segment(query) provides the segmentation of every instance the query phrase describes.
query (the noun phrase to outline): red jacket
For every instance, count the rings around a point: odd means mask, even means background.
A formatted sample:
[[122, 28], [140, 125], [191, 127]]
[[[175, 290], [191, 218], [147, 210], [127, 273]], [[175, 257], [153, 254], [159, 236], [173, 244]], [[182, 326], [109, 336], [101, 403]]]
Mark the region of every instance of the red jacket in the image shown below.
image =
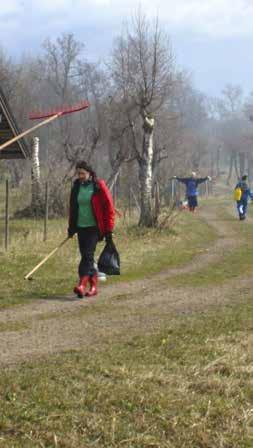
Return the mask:
[[[107, 232], [112, 232], [114, 227], [115, 217], [115, 211], [111, 194], [104, 180], [101, 179], [94, 183], [94, 192], [91, 199], [92, 206], [94, 214], [97, 224], [101, 239], [103, 238]], [[78, 207], [78, 203], [77, 199], [80, 187], [80, 183], [78, 179], [74, 183], [71, 192], [70, 198], [69, 219], [69, 232], [70, 236], [74, 235], [77, 231]]]

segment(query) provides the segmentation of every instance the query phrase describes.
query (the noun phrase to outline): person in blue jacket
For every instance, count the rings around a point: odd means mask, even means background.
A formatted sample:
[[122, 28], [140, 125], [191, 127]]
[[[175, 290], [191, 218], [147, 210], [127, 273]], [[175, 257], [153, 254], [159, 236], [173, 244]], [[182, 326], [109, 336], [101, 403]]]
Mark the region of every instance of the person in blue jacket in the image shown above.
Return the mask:
[[186, 195], [188, 203], [189, 210], [193, 213], [198, 205], [197, 197], [198, 195], [198, 185], [206, 181], [207, 180], [211, 180], [211, 179], [210, 175], [204, 178], [197, 178], [196, 172], [192, 172], [192, 173], [191, 177], [185, 178], [174, 176], [175, 179], [184, 184], [185, 184], [186, 188]]
[[236, 201], [237, 203], [237, 208], [239, 219], [240, 220], [245, 220], [247, 211], [248, 201], [250, 197], [252, 201], [253, 199], [253, 194], [250, 189], [247, 183], [247, 178], [249, 177], [245, 174], [244, 174], [236, 185], [234, 189], [239, 188], [241, 189], [241, 196], [240, 200]]

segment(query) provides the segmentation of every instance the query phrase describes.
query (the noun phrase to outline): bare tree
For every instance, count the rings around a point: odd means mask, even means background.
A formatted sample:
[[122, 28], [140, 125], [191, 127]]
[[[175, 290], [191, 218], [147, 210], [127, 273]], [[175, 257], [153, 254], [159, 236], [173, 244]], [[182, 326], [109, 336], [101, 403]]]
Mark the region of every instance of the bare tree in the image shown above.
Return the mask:
[[48, 39], [44, 42], [43, 47], [47, 56], [41, 62], [46, 77], [53, 90], [54, 94], [58, 96], [59, 100], [65, 102], [72, 98], [72, 84], [71, 80], [77, 75], [77, 60], [84, 47], [81, 43], [77, 42], [72, 34], [63, 34], [62, 36], [57, 38], [55, 43]]
[[[112, 62], [112, 74], [116, 90], [125, 106], [125, 111], [128, 121], [131, 126], [132, 144], [139, 167], [140, 197], [141, 210], [140, 214], [139, 225], [154, 226], [157, 220], [152, 199], [152, 193], [154, 150], [154, 133], [156, 114], [167, 100], [172, 92], [174, 67], [172, 53], [169, 41], [161, 29], [157, 18], [153, 28], [140, 10], [133, 19], [131, 30], [127, 29], [115, 43]], [[141, 145], [137, 136], [141, 126], [142, 132]]]
[[[229, 84], [222, 90], [222, 98], [217, 103], [218, 110], [220, 117], [220, 129], [224, 148], [229, 152], [229, 170], [227, 180], [227, 184], [229, 185], [234, 169], [237, 179], [244, 169], [245, 161], [245, 154], [242, 148], [243, 143], [242, 140], [242, 90], [240, 86], [234, 86]], [[241, 154], [239, 160], [239, 170], [238, 167], [238, 154]]]
[[[53, 43], [48, 39], [44, 44], [45, 56], [42, 62], [46, 68], [45, 72], [47, 81], [52, 93], [52, 98], [61, 104], [78, 102], [81, 98], [89, 101], [90, 107], [83, 113], [67, 116], [59, 121], [57, 134], [58, 158], [58, 162], [65, 164], [65, 173], [63, 177], [66, 180], [71, 174], [72, 169], [77, 161], [84, 157], [87, 161], [93, 159], [97, 150], [101, 148], [101, 141], [105, 131], [104, 105], [106, 94], [106, 88], [107, 82], [105, 74], [98, 64], [94, 64], [87, 62], [83, 56], [84, 45], [76, 41], [72, 34], [64, 34]], [[55, 140], [52, 144], [55, 153]]]

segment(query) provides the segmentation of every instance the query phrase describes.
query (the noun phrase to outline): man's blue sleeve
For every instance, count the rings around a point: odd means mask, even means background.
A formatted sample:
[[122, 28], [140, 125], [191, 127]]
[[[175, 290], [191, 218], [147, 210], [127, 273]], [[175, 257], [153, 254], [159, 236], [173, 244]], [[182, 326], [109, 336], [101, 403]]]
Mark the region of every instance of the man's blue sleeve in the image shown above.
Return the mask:
[[207, 177], [203, 178], [200, 178], [196, 180], [196, 184], [198, 185], [204, 182], [209, 178]]

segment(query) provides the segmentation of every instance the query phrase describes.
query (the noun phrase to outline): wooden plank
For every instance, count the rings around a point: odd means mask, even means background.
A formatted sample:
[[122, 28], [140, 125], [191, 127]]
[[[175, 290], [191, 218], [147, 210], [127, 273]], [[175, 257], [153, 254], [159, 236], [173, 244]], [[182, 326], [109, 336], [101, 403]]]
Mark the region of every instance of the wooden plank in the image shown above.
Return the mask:
[[6, 190], [5, 207], [5, 248], [6, 252], [8, 250], [9, 240], [9, 182], [10, 181], [6, 180]]
[[8, 136], [6, 137], [11, 136], [12, 138], [13, 134], [9, 128], [0, 128], [0, 138], [6, 138], [4, 137]]
[[[20, 134], [16, 122], [4, 93], [0, 86], [0, 145], [4, 145], [8, 141]], [[28, 148], [24, 139], [21, 139], [15, 144], [9, 146], [8, 149], [1, 151], [0, 159], [17, 159], [15, 158], [22, 159], [29, 158], [30, 156], [29, 148]]]
[[15, 149], [14, 151], [4, 151], [0, 152], [0, 160], [13, 159], [24, 159], [24, 157], [20, 152], [19, 150], [18, 153]]

